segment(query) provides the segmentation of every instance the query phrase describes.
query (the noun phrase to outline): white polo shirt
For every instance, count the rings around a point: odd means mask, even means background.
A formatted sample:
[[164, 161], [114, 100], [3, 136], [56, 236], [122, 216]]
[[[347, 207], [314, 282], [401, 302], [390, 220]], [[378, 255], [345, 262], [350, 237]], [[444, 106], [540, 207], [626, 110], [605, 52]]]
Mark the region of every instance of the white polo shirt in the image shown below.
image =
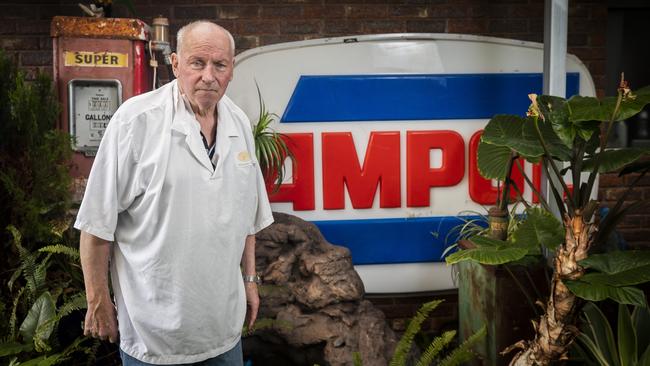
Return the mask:
[[246, 308], [245, 293], [240, 268], [245, 238], [271, 224], [273, 220], [261, 172], [255, 157], [254, 143], [248, 118], [226, 95], [218, 102], [218, 121], [214, 169], [208, 157], [200, 133], [200, 127], [192, 112], [186, 109], [178, 91], [177, 82], [173, 81], [156, 90], [127, 100], [114, 115], [105, 132], [91, 171], [75, 227], [103, 239], [114, 242], [111, 266], [112, 284], [117, 304], [121, 349], [138, 360], [156, 364], [169, 364], [199, 362], [230, 350], [240, 339]]

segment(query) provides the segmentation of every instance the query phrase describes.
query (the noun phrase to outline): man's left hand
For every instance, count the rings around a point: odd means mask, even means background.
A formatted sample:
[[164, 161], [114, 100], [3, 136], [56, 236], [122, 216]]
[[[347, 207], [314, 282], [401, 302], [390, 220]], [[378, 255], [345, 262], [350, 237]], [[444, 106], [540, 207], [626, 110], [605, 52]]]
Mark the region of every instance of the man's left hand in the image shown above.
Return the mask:
[[249, 332], [252, 331], [254, 324], [256, 320], [259, 308], [260, 302], [257, 284], [254, 282], [245, 282], [245, 288], [247, 303], [247, 317], [246, 315], [247, 322], [246, 322]]

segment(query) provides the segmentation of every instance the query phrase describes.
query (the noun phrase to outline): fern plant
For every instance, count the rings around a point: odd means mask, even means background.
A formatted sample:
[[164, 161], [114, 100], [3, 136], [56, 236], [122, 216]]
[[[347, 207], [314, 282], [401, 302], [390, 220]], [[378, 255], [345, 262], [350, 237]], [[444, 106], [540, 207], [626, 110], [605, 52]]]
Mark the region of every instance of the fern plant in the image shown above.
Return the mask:
[[[14, 250], [19, 253], [20, 264], [13, 273], [9, 282], [9, 289], [22, 285], [16, 292], [9, 320], [9, 332], [0, 341], [0, 360], [10, 361], [11, 364], [30, 365], [53, 365], [68, 360], [71, 354], [81, 350], [82, 343], [88, 339], [81, 336], [69, 344], [61, 346], [54, 335], [61, 320], [73, 312], [86, 308], [85, 293], [79, 289], [69, 294], [65, 294], [66, 284], [48, 279], [48, 270], [52, 264], [53, 256], [62, 255], [75, 262], [79, 262], [79, 253], [77, 249], [59, 243], [41, 248], [31, 252], [23, 246], [21, 233], [13, 226], [8, 227], [13, 239]], [[18, 318], [23, 320], [18, 325]]]
[[[457, 366], [472, 359], [476, 356], [470, 348], [486, 335], [486, 328], [484, 327], [461, 344], [449, 352], [445, 358], [441, 357], [443, 351], [449, 346], [456, 336], [456, 330], [447, 331], [433, 340], [424, 351], [416, 362], [416, 366], [426, 366], [434, 364], [441, 366]], [[421, 330], [422, 324], [429, 316], [429, 314], [439, 306], [445, 300], [436, 300], [426, 303], [421, 306], [414, 317], [410, 321], [408, 327], [398, 343], [396, 347], [392, 358], [389, 364], [391, 366], [404, 366], [408, 364], [410, 352], [416, 335]], [[362, 361], [358, 353], [354, 353], [354, 366], [362, 366]]]

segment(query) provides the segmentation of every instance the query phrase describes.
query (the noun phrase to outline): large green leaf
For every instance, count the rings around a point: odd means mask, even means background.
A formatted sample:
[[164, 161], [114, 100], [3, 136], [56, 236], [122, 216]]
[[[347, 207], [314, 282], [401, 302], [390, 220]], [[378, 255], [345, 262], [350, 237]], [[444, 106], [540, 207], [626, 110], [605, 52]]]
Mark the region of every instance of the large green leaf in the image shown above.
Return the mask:
[[3, 357], [18, 354], [22, 352], [28, 352], [33, 350], [34, 347], [32, 342], [25, 344], [14, 342], [4, 343], [0, 344], [0, 357]]
[[597, 284], [580, 281], [567, 281], [564, 282], [571, 292], [577, 296], [586, 300], [593, 301], [601, 301], [609, 298], [619, 303], [640, 306], [647, 306], [644, 293], [640, 289], [633, 287], [617, 287], [601, 284]]
[[623, 365], [635, 365], [637, 360], [637, 341], [635, 331], [632, 324], [632, 320], [627, 305], [619, 304], [618, 311], [618, 345], [620, 364]]
[[582, 279], [580, 280], [591, 283], [604, 284], [617, 287], [636, 285], [650, 281], [650, 265], [646, 265], [618, 272], [614, 274], [600, 273], [589, 273], [580, 278]]
[[633, 173], [647, 173], [650, 169], [650, 160], [645, 160], [647, 161], [641, 161], [630, 164], [624, 168], [622, 170], [619, 174], [619, 176], [622, 176]]
[[[568, 102], [571, 114], [569, 118], [572, 122], [589, 121], [610, 121], [616, 106], [617, 97], [606, 97], [601, 100], [591, 97], [573, 96]], [[639, 113], [650, 101], [650, 95], [647, 87], [634, 92], [635, 98], [627, 98], [621, 102], [617, 116], [615, 116], [615, 120], [625, 120]]]
[[[576, 338], [579, 343], [583, 347], [588, 351], [590, 356], [596, 360], [596, 365], [603, 366], [609, 366], [616, 365], [607, 359], [607, 358], [603, 351], [591, 338], [587, 337], [584, 333], [580, 333]], [[587, 352], [581, 349], [580, 349], [580, 352]], [[591, 361], [589, 364], [590, 365], [594, 364]], [[587, 357], [585, 354], [583, 357]]]
[[588, 346], [594, 355], [600, 354], [600, 361], [606, 361], [601, 365], [618, 365], [618, 353], [615, 342], [613, 332], [608, 320], [596, 304], [592, 302], [588, 302], [583, 309], [583, 314], [586, 321], [581, 327], [584, 336], [592, 340], [595, 347]]
[[520, 224], [512, 234], [514, 244], [524, 247], [529, 246], [536, 247], [543, 246], [553, 250], [564, 241], [565, 231], [561, 222], [547, 211], [537, 207], [526, 209], [526, 218], [524, 222]]
[[[45, 323], [50, 321], [56, 314], [56, 309], [54, 301], [50, 293], [46, 291], [34, 302], [27, 315], [20, 327], [19, 332], [25, 341], [29, 341], [33, 340], [38, 327]], [[51, 327], [41, 334], [41, 339], [48, 339], [54, 327]]]
[[[570, 161], [572, 150], [558, 137], [550, 123], [540, 119], [531, 118], [527, 118], [522, 131], [524, 140], [531, 140], [535, 141], [539, 144], [539, 148], [543, 150], [537, 131], [535, 127], [537, 125], [538, 128], [550, 155], [557, 160], [566, 161]], [[530, 162], [535, 162], [527, 157], [526, 157]]]
[[566, 146], [571, 147], [573, 144], [577, 131], [576, 127], [569, 119], [569, 112], [566, 100], [560, 97], [545, 95], [537, 96], [537, 103], [540, 111], [544, 117], [545, 122], [549, 122], [557, 135]]
[[648, 308], [636, 307], [635, 308], [632, 314], [632, 320], [633, 326], [637, 331], [637, 350], [641, 356], [645, 350], [650, 350], [650, 311]]
[[593, 254], [578, 263], [585, 268], [589, 268], [610, 274], [615, 274], [624, 271], [650, 265], [650, 251], [644, 250], [637, 251], [616, 251], [608, 253], [598, 254]]
[[644, 155], [650, 153], [650, 149], [644, 148], [622, 148], [620, 149], [603, 151], [596, 154], [595, 158], [587, 159], [584, 163], [582, 171], [592, 171], [594, 168], [596, 159], [600, 159], [600, 164], [598, 170], [599, 173], [604, 173], [616, 171], [629, 164], [635, 161]]
[[504, 181], [509, 172], [507, 170], [508, 163], [511, 158], [511, 152], [510, 147], [485, 143], [482, 139], [478, 146], [477, 157], [478, 168], [481, 175], [488, 179], [496, 179]]
[[515, 247], [510, 245], [494, 247], [489, 246], [463, 250], [458, 251], [450, 255], [445, 258], [447, 264], [453, 264], [467, 260], [489, 265], [497, 265], [512, 262], [521, 259], [528, 253], [528, 249]]
[[570, 112], [569, 118], [572, 122], [589, 121], [608, 121], [611, 117], [611, 111], [608, 113], [607, 109], [603, 107], [598, 99], [594, 97], [587, 97], [576, 95], [567, 100]]
[[645, 108], [645, 106], [650, 103], [650, 94], [646, 94], [644, 90], [640, 90], [632, 94], [636, 95], [634, 99], [627, 98], [621, 102], [621, 104], [617, 120], [625, 120], [635, 115]]
[[527, 158], [533, 158], [543, 155], [543, 150], [536, 136], [528, 134], [524, 135], [523, 131], [524, 127], [529, 121], [518, 116], [512, 115], [496, 115], [489, 121], [484, 130], [482, 136], [482, 140], [487, 143], [500, 146], [506, 146]]

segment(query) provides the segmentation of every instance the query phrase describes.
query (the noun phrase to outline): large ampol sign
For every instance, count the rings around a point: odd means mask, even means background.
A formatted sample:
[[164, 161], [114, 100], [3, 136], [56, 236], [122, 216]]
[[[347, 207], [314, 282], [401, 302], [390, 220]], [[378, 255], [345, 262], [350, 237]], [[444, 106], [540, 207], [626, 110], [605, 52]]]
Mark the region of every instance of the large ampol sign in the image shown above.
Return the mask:
[[[481, 130], [491, 116], [500, 113], [524, 114], [529, 106], [528, 93], [542, 93], [542, 48], [540, 44], [483, 37], [442, 34], [405, 34], [365, 36], [304, 41], [257, 48], [237, 56], [235, 75], [228, 94], [255, 122], [259, 112], [256, 82], [260, 89], [266, 108], [280, 117], [272, 127], [288, 136], [297, 161], [289, 168], [291, 177], [271, 199], [274, 210], [293, 214], [316, 223], [329, 242], [350, 248], [354, 262], [368, 292], [410, 292], [454, 288], [449, 267], [442, 262], [441, 253], [452, 243], [447, 234], [465, 218], [484, 212], [496, 199], [496, 189], [491, 182], [482, 178], [476, 169], [476, 152]], [[584, 65], [575, 56], [567, 56], [567, 94], [595, 95], [593, 83]], [[539, 184], [539, 168], [526, 166], [534, 181]], [[530, 189], [525, 189], [525, 197], [531, 198]]]

